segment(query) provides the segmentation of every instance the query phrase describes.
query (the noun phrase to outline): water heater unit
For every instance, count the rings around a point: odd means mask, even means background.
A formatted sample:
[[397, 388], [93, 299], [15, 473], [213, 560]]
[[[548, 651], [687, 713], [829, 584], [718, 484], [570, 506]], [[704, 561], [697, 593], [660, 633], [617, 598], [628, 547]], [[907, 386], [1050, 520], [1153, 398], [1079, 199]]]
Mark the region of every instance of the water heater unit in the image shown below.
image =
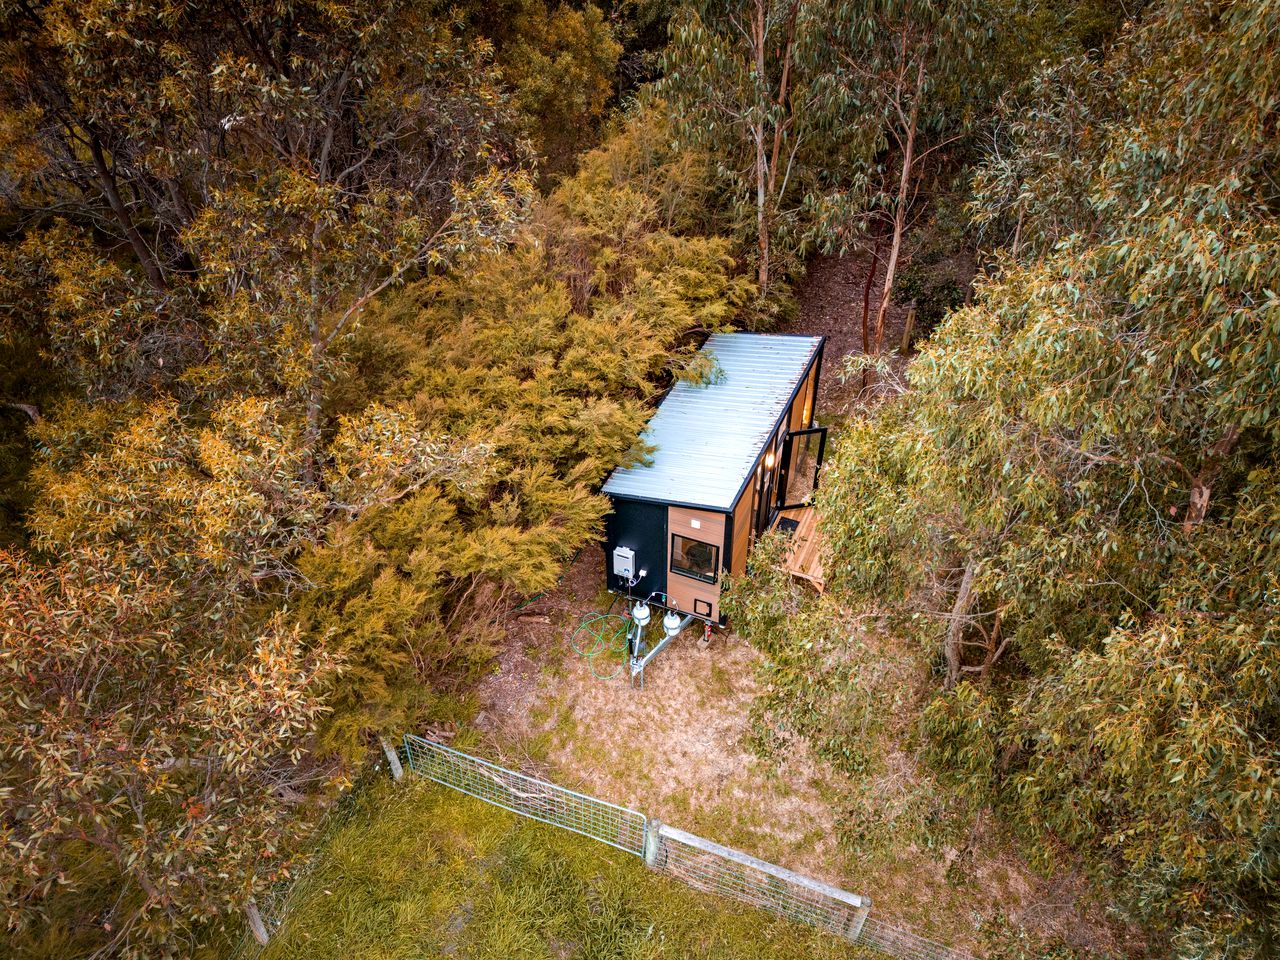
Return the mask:
[[612, 553], [612, 573], [616, 576], [625, 580], [632, 580], [635, 576], [635, 550], [626, 546], [616, 546]]

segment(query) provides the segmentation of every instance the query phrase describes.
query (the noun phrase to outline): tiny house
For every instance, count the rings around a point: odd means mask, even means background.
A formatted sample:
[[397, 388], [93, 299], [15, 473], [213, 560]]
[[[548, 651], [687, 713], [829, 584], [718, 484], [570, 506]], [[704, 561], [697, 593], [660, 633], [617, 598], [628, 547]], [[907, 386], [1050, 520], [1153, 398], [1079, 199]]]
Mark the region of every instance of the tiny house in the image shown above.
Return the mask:
[[751, 541], [772, 525], [780, 512], [806, 504], [815, 487], [825, 447], [826, 430], [813, 424], [824, 337], [732, 333], [712, 335], [701, 349], [714, 359], [718, 376], [704, 386], [678, 382], [661, 403], [645, 429], [644, 440], [655, 448], [648, 462], [615, 470], [602, 487], [614, 508], [606, 523], [606, 581], [610, 591], [637, 599], [651, 599], [668, 609], [712, 623], [723, 623], [719, 596], [723, 574], [743, 574]]

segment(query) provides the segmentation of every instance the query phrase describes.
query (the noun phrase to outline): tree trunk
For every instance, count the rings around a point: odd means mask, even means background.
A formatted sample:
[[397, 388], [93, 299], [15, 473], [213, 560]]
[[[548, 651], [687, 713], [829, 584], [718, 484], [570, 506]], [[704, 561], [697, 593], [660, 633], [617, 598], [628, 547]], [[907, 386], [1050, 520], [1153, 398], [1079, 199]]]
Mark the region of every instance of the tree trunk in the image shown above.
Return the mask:
[[313, 334], [311, 346], [311, 369], [306, 404], [306, 422], [304, 434], [304, 446], [306, 454], [304, 470], [304, 480], [309, 485], [314, 485], [318, 481], [319, 468], [320, 414], [323, 392], [320, 365], [322, 357], [322, 351], [319, 338]]
[[[879, 261], [881, 244], [878, 240], [874, 245], [869, 264], [863, 294], [862, 327], [862, 352], [865, 356], [870, 354], [869, 346], [869, 317], [871, 293]], [[862, 373], [862, 389], [865, 390], [867, 386], [867, 371], [864, 366]]]
[[1222, 467], [1221, 461], [1232, 452], [1239, 438], [1240, 426], [1232, 424], [1226, 431], [1223, 436], [1211, 449], [1202, 466], [1199, 474], [1192, 480], [1187, 509], [1183, 524], [1183, 532], [1189, 532], [1197, 525], [1203, 522], [1207, 514], [1213, 484]]
[[989, 680], [991, 671], [995, 664], [1000, 658], [1009, 643], [1008, 638], [1002, 637], [1002, 610], [998, 610], [995, 615], [993, 626], [988, 639], [988, 649], [979, 673], [984, 682]]
[[755, 136], [756, 142], [757, 218], [759, 266], [758, 271], [758, 281], [762, 296], [768, 292], [769, 280], [769, 242], [766, 212], [766, 168], [763, 124], [756, 126]]
[[39, 424], [42, 420], [42, 416], [39, 409], [36, 405], [14, 402], [7, 402], [0, 405], [7, 408], [17, 410], [23, 413], [30, 419], [32, 423]]
[[944, 650], [947, 666], [946, 689], [952, 689], [960, 678], [962, 670], [961, 655], [961, 642], [963, 638], [964, 627], [974, 600], [973, 585], [976, 569], [976, 558], [971, 557], [967, 562], [953, 608], [950, 622], [948, 626]]
[[917, 130], [919, 101], [922, 94], [925, 71], [925, 63], [923, 57], [919, 63], [906, 134], [897, 202], [894, 219], [894, 228], [889, 258], [876, 321], [875, 352], [878, 356], [882, 349], [884, 330], [889, 309], [905, 225], [914, 156], [914, 149]]
[[[753, 128], [755, 151], [755, 170], [759, 266], [758, 279], [761, 295], [767, 294], [769, 282], [769, 243], [766, 210], [769, 174], [768, 170], [765, 126], [768, 105], [767, 101], [757, 104], [760, 114]], [[758, 88], [762, 90], [765, 77], [765, 42], [767, 5], [765, 0], [756, 0], [753, 22], [753, 47], [756, 74], [759, 81]]]
[[870, 297], [879, 261], [881, 244], [877, 241], [872, 251], [863, 293], [862, 330], [862, 351], [864, 355], [869, 353], [869, 321]]
[[164, 293], [167, 288], [163, 274], [134, 223], [118, 192], [114, 177], [108, 165], [99, 139], [95, 133], [88, 131], [89, 145], [99, 185], [137, 258], [151, 286], [158, 292]]
[[795, 27], [801, 0], [793, 0], [788, 12], [786, 24], [786, 37], [782, 54], [782, 74], [776, 99], [777, 113], [773, 134], [773, 142], [769, 167], [769, 195], [773, 195], [780, 158], [781, 146], [784, 132], [787, 125], [784, 121], [789, 85], [791, 61], [793, 52]]
[[306, 403], [306, 421], [304, 435], [305, 462], [304, 469], [304, 480], [309, 485], [316, 484], [318, 477], [320, 430], [320, 416], [323, 393], [322, 365], [325, 349], [325, 342], [321, 327], [321, 310], [319, 284], [319, 271], [317, 246], [320, 230], [318, 224], [313, 231], [309, 282], [310, 304], [309, 330], [310, 340], [310, 364]]

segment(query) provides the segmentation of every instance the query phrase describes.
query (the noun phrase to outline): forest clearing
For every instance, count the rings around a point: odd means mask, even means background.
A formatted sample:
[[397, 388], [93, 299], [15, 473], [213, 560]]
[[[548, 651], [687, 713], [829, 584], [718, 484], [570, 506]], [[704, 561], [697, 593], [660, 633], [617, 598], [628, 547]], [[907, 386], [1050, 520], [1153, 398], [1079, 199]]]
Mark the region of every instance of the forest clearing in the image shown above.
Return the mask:
[[[908, 933], [881, 949], [907, 960], [1265, 960], [1280, 947], [1280, 0], [396, 0], [18, 1], [0, 9], [0, 954], [28, 960], [488, 957], [870, 957], [880, 923]], [[488, 806], [415, 762], [414, 742], [498, 784]], [[622, 820], [626, 843], [554, 828], [561, 802]]]

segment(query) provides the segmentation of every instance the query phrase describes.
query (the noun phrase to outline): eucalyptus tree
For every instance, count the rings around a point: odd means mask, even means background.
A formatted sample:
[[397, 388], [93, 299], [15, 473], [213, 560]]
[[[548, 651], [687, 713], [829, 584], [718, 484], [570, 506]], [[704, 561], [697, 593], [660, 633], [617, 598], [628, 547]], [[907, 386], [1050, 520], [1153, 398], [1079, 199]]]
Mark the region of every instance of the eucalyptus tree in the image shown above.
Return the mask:
[[37, 938], [68, 890], [101, 911], [89, 948], [148, 955], [188, 953], [192, 932], [244, 905], [291, 869], [290, 851], [309, 821], [308, 791], [329, 776], [309, 759], [334, 660], [277, 612], [306, 585], [295, 562], [338, 518], [347, 522], [431, 484], [482, 473], [482, 451], [427, 436], [402, 412], [367, 404], [346, 420], [325, 418], [326, 389], [348, 337], [377, 293], [423, 271], [502, 247], [525, 215], [530, 192], [525, 159], [490, 45], [424, 5], [326, 2], [189, 4], [48, 1], [3, 4], [0, 182], [9, 232], [0, 254], [3, 333], [32, 332], [77, 399], [45, 408], [30, 428], [40, 450], [26, 522], [36, 551], [4, 557], [0, 634], [3, 837], [0, 892], [8, 926]]
[[24, 243], [10, 250], [4, 266], [9, 282], [27, 289], [28, 310], [46, 303], [43, 320], [57, 354], [94, 395], [119, 399], [173, 389], [191, 398], [244, 390], [280, 393], [306, 414], [310, 444], [319, 436], [319, 391], [333, 347], [377, 289], [466, 248], [488, 247], [508, 236], [529, 188], [519, 169], [524, 159], [490, 46], [416, 4], [315, 3], [198, 5], [111, 3], [90, 6], [52, 0], [6, 6], [3, 117], [9, 145], [2, 179], [7, 205], [22, 219]]
[[946, 777], [978, 802], [996, 804], [1047, 862], [1056, 841], [1065, 839], [1117, 880], [1127, 906], [1163, 932], [1182, 957], [1269, 957], [1280, 940], [1280, 844], [1274, 813], [1280, 786], [1280, 651], [1277, 454], [1280, 450], [1280, 197], [1274, 177], [1280, 154], [1273, 120], [1280, 93], [1279, 4], [1170, 1], [1148, 7], [1103, 57], [1048, 64], [1025, 101], [1005, 104], [997, 147], [976, 177], [975, 213], [1004, 244], [970, 308], [953, 313], [910, 369], [910, 391], [850, 428], [819, 492], [830, 549], [828, 589], [891, 618], [934, 655], [943, 691], [925, 710], [926, 752]]
[[688, 6], [672, 21], [670, 42], [664, 54], [664, 76], [655, 91], [669, 102], [681, 142], [709, 152], [729, 186], [732, 208], [752, 221], [756, 250], [756, 276], [761, 292], [767, 292], [775, 274], [773, 241], [783, 220], [793, 221], [819, 203], [824, 186], [857, 184], [874, 134], [850, 108], [844, 89], [832, 79], [838, 63], [829, 35], [828, 4], [812, 0], [709, 0]]
[[277, 604], [301, 585], [294, 561], [302, 549], [321, 540], [334, 511], [353, 519], [437, 481], [466, 484], [482, 474], [482, 450], [461, 455], [425, 436], [404, 416], [379, 406], [343, 421], [331, 444], [321, 485], [307, 482], [300, 424], [280, 402], [243, 397], [221, 406], [206, 425], [191, 424], [174, 401], [150, 403], [125, 420], [82, 403], [36, 426], [39, 441], [52, 453], [38, 469], [39, 496], [29, 523], [40, 555], [0, 553], [0, 792], [5, 824], [0, 856], [0, 904], [9, 932], [25, 944], [35, 942], [70, 897], [98, 920], [71, 925], [83, 947], [132, 957], [181, 952], [205, 925], [247, 908], [273, 883], [288, 878], [317, 810], [309, 794], [342, 771], [316, 759], [311, 748], [317, 725], [331, 710], [329, 692], [341, 660], [308, 638]]
[[883, 188], [883, 204], [888, 208], [891, 227], [884, 282], [877, 308], [872, 353], [879, 353], [902, 250], [902, 242], [917, 189], [918, 175], [928, 155], [963, 137], [974, 114], [973, 106], [988, 90], [988, 81], [1001, 72], [989, 66], [997, 24], [1014, 19], [985, 0], [840, 0], [829, 13], [828, 42], [835, 51], [838, 63], [833, 81], [876, 132], [878, 145], [891, 145], [898, 173], [894, 185]]

